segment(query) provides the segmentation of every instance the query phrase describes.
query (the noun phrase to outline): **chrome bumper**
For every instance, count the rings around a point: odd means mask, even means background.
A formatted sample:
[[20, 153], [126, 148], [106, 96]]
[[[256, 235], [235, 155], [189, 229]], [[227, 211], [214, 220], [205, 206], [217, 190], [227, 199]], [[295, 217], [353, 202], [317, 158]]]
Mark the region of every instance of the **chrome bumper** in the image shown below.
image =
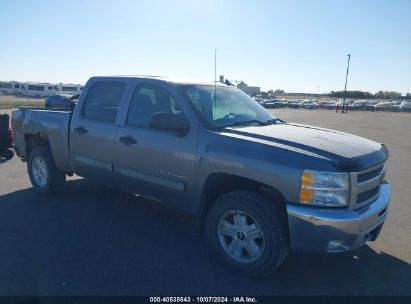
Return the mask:
[[390, 185], [386, 182], [381, 185], [380, 194], [376, 200], [367, 206], [357, 210], [343, 210], [321, 209], [290, 204], [287, 205], [290, 234], [291, 249], [301, 251], [326, 252], [339, 252], [343, 251], [354, 250], [366, 243], [376, 239], [387, 216], [390, 197]]

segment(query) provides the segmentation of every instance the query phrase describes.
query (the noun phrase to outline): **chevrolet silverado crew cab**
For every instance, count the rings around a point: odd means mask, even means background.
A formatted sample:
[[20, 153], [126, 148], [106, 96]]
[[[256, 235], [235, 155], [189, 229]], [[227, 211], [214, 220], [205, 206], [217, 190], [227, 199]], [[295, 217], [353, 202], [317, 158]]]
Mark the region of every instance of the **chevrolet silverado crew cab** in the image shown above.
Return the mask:
[[387, 216], [390, 197], [390, 187], [385, 178], [388, 151], [384, 145], [359, 137], [337, 131], [282, 121], [237, 88], [217, 83], [198, 83], [177, 81], [165, 78], [128, 77], [94, 77], [90, 79], [73, 110], [21, 109], [13, 112], [12, 119], [15, 151], [19, 157], [27, 162], [28, 173], [34, 189], [43, 194], [55, 193], [64, 184], [67, 175], [73, 174], [110, 186], [165, 202], [196, 215], [196, 229], [204, 231], [206, 240], [214, 253], [227, 267], [242, 274], [255, 276], [269, 274], [282, 263], [290, 250], [330, 253], [354, 250], [367, 242], [376, 239]]

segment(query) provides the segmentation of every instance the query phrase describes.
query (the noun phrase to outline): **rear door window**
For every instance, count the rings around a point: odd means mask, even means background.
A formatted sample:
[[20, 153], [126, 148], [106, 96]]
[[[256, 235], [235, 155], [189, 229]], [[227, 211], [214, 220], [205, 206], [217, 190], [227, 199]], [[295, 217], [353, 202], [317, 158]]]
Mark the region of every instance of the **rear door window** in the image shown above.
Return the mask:
[[119, 110], [120, 104], [124, 94], [126, 85], [122, 82], [117, 82], [105, 81], [95, 83], [91, 88], [86, 98], [82, 111], [83, 116], [91, 119], [108, 122], [115, 122], [117, 114]]

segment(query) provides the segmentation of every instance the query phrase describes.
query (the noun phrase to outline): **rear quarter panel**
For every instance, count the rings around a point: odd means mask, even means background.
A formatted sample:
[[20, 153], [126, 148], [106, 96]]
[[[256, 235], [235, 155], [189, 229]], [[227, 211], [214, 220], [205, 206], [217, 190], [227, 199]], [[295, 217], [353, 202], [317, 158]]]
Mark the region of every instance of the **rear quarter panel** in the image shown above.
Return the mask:
[[14, 142], [21, 158], [28, 158], [26, 147], [26, 139], [28, 136], [35, 135], [44, 136], [48, 138], [53, 157], [57, 167], [61, 170], [67, 172], [72, 172], [69, 154], [68, 133], [71, 117], [71, 112], [65, 111], [33, 110], [24, 109], [13, 111], [12, 116], [12, 124], [14, 135]]

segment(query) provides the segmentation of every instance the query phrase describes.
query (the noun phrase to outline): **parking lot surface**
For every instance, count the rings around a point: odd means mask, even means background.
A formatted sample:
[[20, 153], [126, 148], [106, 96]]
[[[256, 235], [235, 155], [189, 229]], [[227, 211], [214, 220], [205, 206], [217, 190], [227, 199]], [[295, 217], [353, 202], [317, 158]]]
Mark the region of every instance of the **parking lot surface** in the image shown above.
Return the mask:
[[411, 115], [399, 113], [374, 113], [354, 112], [346, 114], [324, 111], [279, 109], [272, 112], [286, 121], [320, 126], [356, 134], [387, 144], [390, 150], [387, 177], [392, 186], [392, 201], [389, 216], [377, 241], [371, 242], [355, 252], [333, 255], [318, 255], [293, 252], [275, 273], [264, 279], [251, 279], [238, 276], [229, 272], [212, 258], [202, 236], [191, 233], [193, 219], [187, 214], [161, 204], [126, 193], [93, 184], [78, 178], [70, 178], [64, 190], [59, 194], [48, 197], [38, 196], [31, 188], [24, 163], [16, 158], [7, 162], [0, 162], [0, 295], [229, 295], [411, 295], [411, 179], [408, 175], [411, 171]]

